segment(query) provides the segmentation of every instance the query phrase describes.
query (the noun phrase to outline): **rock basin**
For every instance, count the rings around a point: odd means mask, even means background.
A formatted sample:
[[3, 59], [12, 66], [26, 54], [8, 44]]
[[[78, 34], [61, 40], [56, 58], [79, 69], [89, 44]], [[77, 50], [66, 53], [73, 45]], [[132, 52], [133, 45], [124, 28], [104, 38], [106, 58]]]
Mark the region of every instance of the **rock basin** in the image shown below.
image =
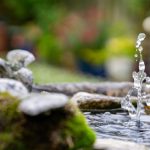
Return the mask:
[[[144, 124], [141, 124], [141, 129], [137, 128], [135, 122], [130, 121], [128, 114], [120, 108], [120, 102], [122, 97], [126, 94], [127, 90], [132, 84], [127, 83], [118, 85], [119, 83], [115, 84], [95, 84], [69, 84], [39, 86], [35, 87], [33, 90], [37, 94], [32, 95], [21, 101], [5, 95], [0, 97], [0, 103], [3, 104], [3, 100], [6, 99], [5, 103], [10, 105], [1, 105], [0, 110], [2, 117], [0, 114], [0, 132], [1, 130], [0, 136], [1, 150], [9, 149], [11, 145], [16, 150], [21, 150], [20, 145], [26, 150], [29, 149], [44, 150], [53, 149], [79, 150], [77, 149], [90, 150], [130, 150], [136, 147], [136, 150], [146, 150], [150, 149], [149, 142], [150, 141], [149, 134], [149, 117], [143, 115], [141, 119]], [[95, 135], [91, 129], [90, 129], [85, 121], [83, 116], [76, 106], [77, 104], [87, 118], [87, 122], [96, 133], [97, 139], [95, 142]], [[5, 110], [9, 110], [10, 108], [14, 110], [8, 114]], [[47, 91], [42, 96], [38, 94], [43, 91]], [[33, 104], [35, 107], [28, 107], [27, 104]], [[69, 87], [72, 87], [71, 93], [69, 93]], [[133, 104], [136, 99], [137, 98], [133, 97]], [[62, 90], [65, 85], [67, 86], [66, 89]], [[75, 93], [81, 90], [82, 92], [76, 94]], [[52, 89], [56, 93], [52, 94]], [[145, 137], [146, 141], [141, 139]], [[6, 129], [10, 126], [9, 130]], [[72, 98], [72, 94], [75, 94]], [[42, 104], [42, 99], [44, 99]], [[112, 86], [115, 85], [115, 88]], [[69, 134], [65, 134], [69, 132]]]

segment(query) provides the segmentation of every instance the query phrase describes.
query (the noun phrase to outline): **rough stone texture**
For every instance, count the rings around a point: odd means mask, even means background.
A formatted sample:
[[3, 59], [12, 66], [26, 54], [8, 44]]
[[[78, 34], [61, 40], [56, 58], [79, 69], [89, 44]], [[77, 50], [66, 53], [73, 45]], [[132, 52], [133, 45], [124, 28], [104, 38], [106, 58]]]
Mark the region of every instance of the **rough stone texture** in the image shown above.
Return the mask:
[[[123, 97], [117, 97], [109, 96], [98, 94], [92, 94], [84, 92], [80, 92], [76, 94], [72, 97], [71, 101], [76, 102], [81, 109], [108, 109], [121, 108], [121, 103], [120, 105], [122, 98]], [[138, 98], [132, 97], [132, 102], [135, 103], [135, 102], [137, 99]]]
[[7, 60], [4, 60], [0, 58], [0, 77], [2, 78], [6, 78], [15, 79], [22, 82], [27, 88], [30, 92], [32, 90], [33, 78], [32, 71], [26, 68], [27, 66], [28, 65], [35, 60], [35, 58], [32, 53], [29, 52], [24, 50], [13, 50], [9, 52], [8, 52], [7, 56]]
[[[84, 92], [80, 92], [76, 94], [70, 99], [77, 104], [82, 111], [87, 111], [98, 112], [102, 112], [107, 110], [105, 109], [109, 109], [109, 111], [113, 111], [115, 110], [119, 111], [123, 111], [123, 109], [121, 109], [121, 99], [122, 101], [123, 97], [118, 97], [108, 96], [100, 94], [93, 94]], [[146, 103], [143, 99], [144, 109], [146, 114], [150, 115], [150, 106], [146, 104]], [[132, 96], [131, 98], [131, 102], [132, 102], [135, 107], [138, 100], [137, 97]], [[146, 96], [146, 100], [149, 99], [150, 99], [150, 95], [149, 94]]]
[[141, 145], [131, 142], [127, 142], [118, 140], [108, 139], [97, 139], [94, 146], [94, 150], [150, 150], [150, 148], [149, 148], [145, 146]]
[[29, 69], [22, 67], [24, 68], [19, 69], [19, 70], [14, 72], [14, 75], [15, 79], [21, 82], [31, 91], [33, 82], [33, 78], [32, 71], [29, 70]]
[[28, 115], [33, 116], [38, 115], [47, 111], [51, 111], [49, 110], [60, 108], [65, 106], [68, 102], [68, 97], [65, 95], [61, 94], [45, 93], [38, 94], [36, 93], [37, 94], [32, 94], [21, 102], [19, 106], [19, 110], [23, 112]]
[[33, 90], [38, 91], [46, 91], [50, 92], [61, 93], [71, 96], [79, 92], [83, 92], [94, 93], [103, 94], [109, 96], [114, 96], [121, 97], [126, 95], [129, 90], [133, 85], [133, 83], [127, 82], [101, 82], [97, 83], [67, 83], [55, 84], [39, 85], [35, 85], [33, 86]]
[[19, 98], [21, 99], [27, 96], [28, 95], [28, 91], [24, 85], [20, 82], [12, 79], [2, 78], [0, 78], [0, 93], [4, 93], [7, 92], [14, 96]]
[[29, 52], [24, 50], [18, 49], [14, 50], [13, 50], [9, 52], [8, 52], [7, 56], [6, 56], [8, 61], [13, 65], [16, 65], [21, 64], [22, 66], [20, 67], [25, 67], [31, 63], [35, 60], [35, 58], [32, 53]]

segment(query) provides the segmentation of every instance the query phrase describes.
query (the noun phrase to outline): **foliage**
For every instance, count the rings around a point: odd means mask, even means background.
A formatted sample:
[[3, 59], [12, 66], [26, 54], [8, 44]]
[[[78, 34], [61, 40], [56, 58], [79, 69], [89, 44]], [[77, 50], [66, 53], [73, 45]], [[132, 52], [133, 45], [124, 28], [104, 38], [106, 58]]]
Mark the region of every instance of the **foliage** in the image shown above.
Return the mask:
[[90, 64], [95, 65], [104, 64], [106, 60], [107, 56], [107, 52], [106, 49], [102, 48], [104, 49], [97, 50], [89, 49], [83, 49], [79, 57], [86, 62]]
[[88, 81], [89, 82], [97, 82], [98, 80], [98, 79], [93, 78], [81, 75], [82, 74], [79, 74], [72, 72], [67, 71], [63, 69], [58, 68], [51, 65], [45, 64], [35, 63], [37, 64], [31, 64], [31, 66], [30, 67], [33, 72], [33, 75], [35, 79], [34, 82], [39, 84], [40, 83], [42, 84], [47, 83], [70, 82], [84, 82]]
[[[9, 17], [14, 19], [13, 22], [15, 19], [15, 23], [22, 23], [22, 24], [26, 22], [31, 20], [41, 24], [44, 25], [44, 23], [48, 23], [45, 21], [51, 22], [49, 21], [54, 21], [57, 17], [58, 12], [60, 12], [57, 6], [56, 8], [56, 3], [58, 7], [60, 5], [54, 1], [50, 0], [31, 0], [7, 0], [9, 1], [2, 0], [3, 5], [7, 11], [9, 11], [7, 10], [14, 12], [11, 14], [9, 14]], [[33, 9], [28, 9], [31, 8]], [[43, 17], [44, 15], [44, 19]]]
[[102, 17], [102, 11], [95, 7], [91, 7], [86, 10], [80, 12], [76, 11], [71, 13], [65, 17], [63, 19], [60, 24], [56, 24], [56, 29], [55, 27], [56, 33], [56, 37], [57, 35], [59, 40], [63, 42], [62, 46], [65, 52], [67, 50], [72, 51], [72, 52], [76, 58], [78, 58], [82, 59], [87, 62], [95, 65], [99, 64], [104, 63], [105, 59], [105, 55], [103, 49], [104, 48], [109, 37], [109, 29], [108, 21]]
[[[128, 17], [127, 21], [131, 18], [133, 22], [136, 20], [136, 26], [141, 25], [143, 18], [150, 14], [149, 7], [149, 0], [130, 0], [132, 1], [124, 0], [120, 1], [116, 0], [103, 2], [84, 0], [82, 2], [74, 0], [71, 1], [67, 0], [61, 0], [57, 1], [53, 0], [2, 0], [0, 8], [0, 12], [9, 16], [13, 24], [20, 24], [24, 25], [28, 22], [33, 22], [41, 27], [42, 33], [38, 39], [36, 48], [38, 52], [38, 57], [43, 60], [44, 59], [48, 62], [59, 65], [62, 64], [62, 59], [65, 55], [66, 51], [71, 51], [75, 57], [82, 59], [86, 62], [93, 65], [104, 64], [107, 56], [107, 43], [109, 39], [113, 36], [124, 34], [126, 35], [127, 32], [134, 32], [130, 30], [128, 31], [128, 27], [118, 21], [117, 25], [113, 21], [114, 19], [108, 17], [111, 16], [115, 16], [115, 12], [116, 7], [120, 7], [119, 10], [123, 9]], [[111, 7], [110, 11], [105, 11], [105, 7]], [[107, 5], [98, 7], [102, 3]], [[125, 52], [124, 55], [131, 55], [127, 52]], [[108, 12], [108, 16], [104, 14]]]
[[133, 57], [135, 49], [134, 46], [134, 40], [130, 37], [115, 37], [117, 38], [113, 38], [109, 40], [106, 48], [108, 52], [108, 57], [112, 57], [113, 56], [117, 57], [118, 56], [122, 56]]
[[77, 58], [78, 57], [91, 64], [92, 64], [96, 65], [105, 63], [106, 57], [106, 53], [107, 53], [104, 48], [106, 45], [107, 41], [109, 38], [109, 27], [108, 27], [106, 22], [104, 22], [104, 23], [97, 27], [97, 35], [95, 36], [93, 41], [85, 42], [87, 41], [83, 42], [85, 41], [80, 41], [79, 44], [78, 48], [74, 51], [76, 51]]
[[150, 10], [149, 9], [150, 5], [149, 1], [150, 2], [149, 0], [133, 0], [131, 1], [125, 1], [127, 7], [129, 11], [137, 15], [137, 16], [134, 16], [137, 17], [138, 15], [138, 17], [142, 18], [140, 17], [147, 17], [145, 16], [150, 15]]
[[44, 34], [39, 40], [37, 47], [38, 47], [38, 54], [41, 60], [42, 58], [43, 60], [53, 64], [60, 64], [61, 62], [62, 52], [63, 52], [61, 48], [60, 43], [55, 36], [52, 36], [48, 34]]
[[[72, 0], [71, 2], [68, 0], [58, 0], [60, 1], [54, 0], [6, 0], [1, 0], [2, 8], [0, 11], [1, 13], [6, 14], [8, 14], [9, 18], [13, 23], [19, 24], [23, 24], [29, 21], [34, 21], [39, 24], [48, 29], [48, 24], [52, 24], [56, 22], [63, 14], [63, 10], [71, 8], [80, 6], [77, 4], [79, 4], [76, 0]], [[92, 3], [95, 3], [88, 0], [82, 0], [87, 3], [83, 5], [88, 5]], [[8, 12], [12, 12], [14, 13], [9, 13], [9, 15]], [[30, 9], [31, 8], [33, 9]]]

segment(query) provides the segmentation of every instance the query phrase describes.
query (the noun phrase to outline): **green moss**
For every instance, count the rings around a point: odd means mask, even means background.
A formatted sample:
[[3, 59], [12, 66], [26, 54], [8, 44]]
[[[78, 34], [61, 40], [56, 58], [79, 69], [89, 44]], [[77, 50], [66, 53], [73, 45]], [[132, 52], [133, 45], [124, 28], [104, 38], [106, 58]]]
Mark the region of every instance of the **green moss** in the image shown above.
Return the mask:
[[2, 93], [0, 93], [0, 150], [23, 150], [22, 145], [19, 139], [19, 138], [21, 135], [20, 124], [21, 124], [20, 120], [22, 115], [21, 114], [18, 110], [19, 100], [15, 97], [6, 92]]
[[1, 116], [5, 116], [6, 119], [10, 121], [18, 116], [19, 112], [18, 113], [17, 109], [19, 102], [19, 100], [15, 97], [11, 95], [10, 94], [5, 92], [6, 93], [0, 93], [0, 112]]
[[0, 149], [2, 150], [6, 148], [9, 142], [10, 143], [12, 141], [12, 137], [10, 133], [1, 133], [0, 136]]
[[66, 128], [64, 130], [64, 135], [63, 135], [66, 140], [67, 141], [69, 146], [69, 150], [80, 150], [78, 149], [87, 150], [91, 150], [96, 139], [96, 136], [94, 132], [88, 125], [83, 114], [80, 112], [78, 108], [76, 108], [76, 110], [73, 116], [65, 122]]

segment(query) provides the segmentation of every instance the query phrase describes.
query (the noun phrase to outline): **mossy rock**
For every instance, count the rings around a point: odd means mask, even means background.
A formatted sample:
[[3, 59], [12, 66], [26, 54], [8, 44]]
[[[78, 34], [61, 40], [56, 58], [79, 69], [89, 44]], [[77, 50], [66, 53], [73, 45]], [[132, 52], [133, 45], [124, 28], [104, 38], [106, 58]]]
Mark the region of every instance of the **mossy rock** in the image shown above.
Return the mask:
[[112, 101], [102, 100], [98, 102], [94, 101], [93, 101], [86, 103], [82, 103], [78, 106], [82, 109], [90, 109], [88, 110], [92, 109], [90, 110], [95, 109], [99, 109], [99, 110], [103, 109], [107, 109], [111, 110], [109, 109], [121, 108], [121, 107], [120, 103], [115, 102], [114, 100], [114, 102]]
[[4, 94], [0, 94], [0, 150], [82, 150], [88, 150], [92, 149], [94, 142], [96, 138], [95, 134], [92, 130], [87, 124], [85, 119], [83, 115], [75, 105], [69, 102], [64, 107], [57, 109], [52, 110], [33, 117], [22, 113], [22, 112], [18, 111], [18, 106], [20, 102], [19, 100], [6, 93], [2, 93]]
[[[0, 93], [0, 150], [11, 150], [11, 145], [15, 145], [13, 146], [17, 147], [21, 145], [20, 141], [18, 139], [21, 135], [20, 128], [20, 124], [21, 114], [17, 109], [18, 106], [20, 101], [16, 98], [5, 92], [6, 93]], [[19, 132], [16, 132], [17, 131]]]
[[66, 137], [66, 141], [68, 141], [69, 149], [72, 150], [76, 150], [80, 149], [87, 150], [91, 150], [96, 137], [95, 134], [87, 124], [87, 123], [84, 116], [83, 115], [77, 108], [74, 108], [74, 116], [69, 119], [65, 123], [65, 130], [63, 130], [63, 136]]

